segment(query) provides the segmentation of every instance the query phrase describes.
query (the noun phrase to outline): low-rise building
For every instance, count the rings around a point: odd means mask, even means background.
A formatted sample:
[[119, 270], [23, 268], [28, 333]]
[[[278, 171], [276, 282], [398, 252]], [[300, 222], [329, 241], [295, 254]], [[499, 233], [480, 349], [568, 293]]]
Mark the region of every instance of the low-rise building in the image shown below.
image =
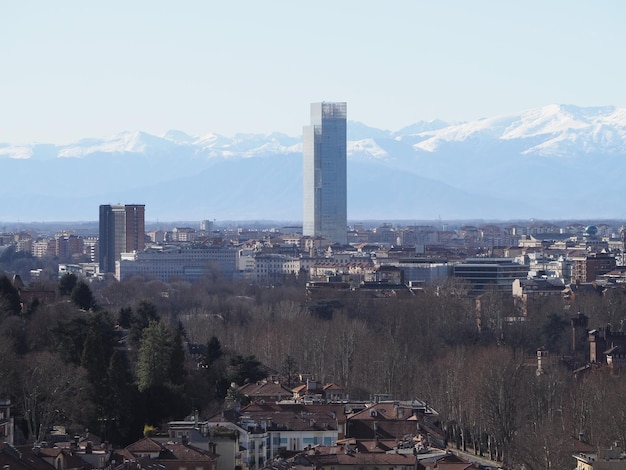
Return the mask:
[[617, 447], [614, 447], [610, 449], [601, 449], [597, 452], [585, 453], [581, 453], [573, 455], [576, 462], [575, 470], [626, 470], [626, 454], [622, 452], [621, 448]]

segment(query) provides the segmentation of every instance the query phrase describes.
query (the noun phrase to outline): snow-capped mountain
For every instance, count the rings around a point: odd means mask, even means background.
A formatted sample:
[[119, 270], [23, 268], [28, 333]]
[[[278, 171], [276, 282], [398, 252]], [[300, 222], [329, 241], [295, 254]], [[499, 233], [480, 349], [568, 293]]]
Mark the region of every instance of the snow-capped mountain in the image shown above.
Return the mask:
[[[348, 211], [350, 219], [392, 219], [425, 220], [431, 219], [600, 218], [625, 218], [620, 202], [626, 197], [626, 189], [621, 176], [626, 168], [626, 110], [608, 106], [585, 108], [568, 105], [551, 105], [512, 115], [497, 116], [470, 122], [448, 123], [441, 121], [418, 122], [395, 132], [373, 128], [357, 122], [348, 122]], [[229, 137], [211, 133], [195, 137], [175, 129], [157, 137], [138, 130], [104, 138], [86, 138], [67, 145], [37, 144], [15, 146], [0, 143], [0, 173], [4, 176], [0, 191], [0, 221], [29, 220], [97, 220], [99, 203], [145, 203], [147, 219], [178, 220], [220, 219], [225, 220], [275, 220], [296, 221], [301, 219], [301, 138], [275, 133], [269, 135], [241, 134]]]

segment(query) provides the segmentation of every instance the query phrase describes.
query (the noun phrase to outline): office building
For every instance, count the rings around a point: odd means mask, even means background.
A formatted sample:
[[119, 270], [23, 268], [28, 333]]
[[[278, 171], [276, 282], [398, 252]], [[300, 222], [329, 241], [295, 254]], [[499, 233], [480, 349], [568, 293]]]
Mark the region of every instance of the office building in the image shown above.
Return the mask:
[[116, 265], [116, 278], [121, 281], [136, 276], [168, 282], [175, 278], [189, 282], [194, 282], [204, 278], [218, 276], [224, 279], [233, 279], [237, 268], [238, 251], [232, 247], [212, 246], [182, 247], [174, 246], [161, 246], [157, 247], [151, 247], [143, 251], [124, 254]]
[[124, 253], [143, 250], [145, 246], [145, 205], [101, 205], [99, 220], [99, 259], [100, 273], [115, 273], [115, 262], [120, 260], [120, 254]]
[[347, 106], [345, 102], [335, 103], [311, 103], [311, 125], [303, 127], [303, 235], [314, 237], [322, 237], [334, 243], [347, 244], [347, 141], [346, 130]]
[[453, 270], [454, 277], [464, 279], [473, 293], [480, 293], [488, 290], [492, 290], [510, 293], [515, 279], [527, 279], [530, 266], [517, 263], [514, 259], [508, 258], [468, 258], [464, 262], [454, 265]]

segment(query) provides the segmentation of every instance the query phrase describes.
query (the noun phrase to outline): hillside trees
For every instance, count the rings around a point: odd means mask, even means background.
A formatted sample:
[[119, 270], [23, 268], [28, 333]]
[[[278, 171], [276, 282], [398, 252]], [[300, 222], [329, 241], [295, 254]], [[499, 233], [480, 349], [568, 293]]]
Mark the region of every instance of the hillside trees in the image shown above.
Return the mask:
[[0, 277], [0, 317], [11, 315], [18, 315], [21, 311], [21, 304], [18, 290], [13, 285], [10, 279], [5, 275], [3, 273]]
[[[218, 411], [232, 380], [240, 384], [264, 378], [269, 372], [285, 371], [285, 378], [308, 374], [321, 383], [335, 382], [348, 387], [351, 398], [366, 399], [376, 393], [389, 393], [398, 399], [424, 398], [438, 411], [451, 445], [533, 468], [561, 463], [563, 454], [556, 448], [581, 432], [603, 446], [625, 438], [626, 420], [620, 406], [625, 379], [611, 375], [574, 381], [568, 372], [547, 369], [546, 375], [537, 377], [531, 363], [539, 345], [568, 351], [570, 313], [553, 299], [530, 304], [526, 320], [508, 324], [500, 321], [514, 314], [514, 306], [494, 291], [482, 297], [479, 303], [467, 296], [462, 284], [451, 282], [424, 290], [415, 296], [389, 295], [385, 297], [353, 292], [341, 299], [321, 298], [318, 305], [333, 306], [326, 316], [312, 311], [299, 290], [221, 283], [142, 283], [134, 281], [91, 286], [99, 303], [118, 313], [115, 322], [107, 312], [81, 311], [69, 301], [40, 306], [32, 313], [0, 317], [0, 355], [19, 364], [8, 369], [0, 362], [0, 390], [16, 400], [16, 414], [28, 415], [34, 441], [40, 424], [51, 420], [89, 428], [116, 443], [126, 443], [140, 435], [144, 423], [159, 425], [171, 418], [181, 418], [195, 407], [206, 417]], [[75, 393], [86, 403], [82, 410], [58, 409], [66, 417], [34, 418], [24, 386], [28, 372], [52, 384], [29, 362], [45, 353], [53, 369], [80, 377], [82, 389]], [[590, 311], [590, 327], [604, 326], [595, 322], [606, 307], [616, 323], [622, 311], [621, 299], [596, 296], [579, 297], [571, 309]], [[180, 322], [185, 328], [173, 328]]]

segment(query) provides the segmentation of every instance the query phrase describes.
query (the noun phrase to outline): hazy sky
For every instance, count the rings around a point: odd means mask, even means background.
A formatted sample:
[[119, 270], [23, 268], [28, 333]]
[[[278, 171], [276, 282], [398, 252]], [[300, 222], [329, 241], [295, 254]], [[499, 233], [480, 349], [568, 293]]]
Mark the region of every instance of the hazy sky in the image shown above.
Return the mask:
[[64, 143], [84, 137], [100, 137], [131, 129], [158, 134], [174, 128], [193, 135], [283, 132], [296, 137], [308, 122], [310, 101], [347, 101], [349, 119], [393, 131], [418, 121], [439, 118], [452, 122], [521, 111], [553, 103], [586, 106], [607, 105], [626, 106], [626, 3], [621, 0], [592, 1], [560, 0], [515, 1], [487, 0], [308, 1], [108, 0], [104, 2], [32, 0], [8, 0], [0, 2], [0, 142], [18, 143], [37, 142]]

